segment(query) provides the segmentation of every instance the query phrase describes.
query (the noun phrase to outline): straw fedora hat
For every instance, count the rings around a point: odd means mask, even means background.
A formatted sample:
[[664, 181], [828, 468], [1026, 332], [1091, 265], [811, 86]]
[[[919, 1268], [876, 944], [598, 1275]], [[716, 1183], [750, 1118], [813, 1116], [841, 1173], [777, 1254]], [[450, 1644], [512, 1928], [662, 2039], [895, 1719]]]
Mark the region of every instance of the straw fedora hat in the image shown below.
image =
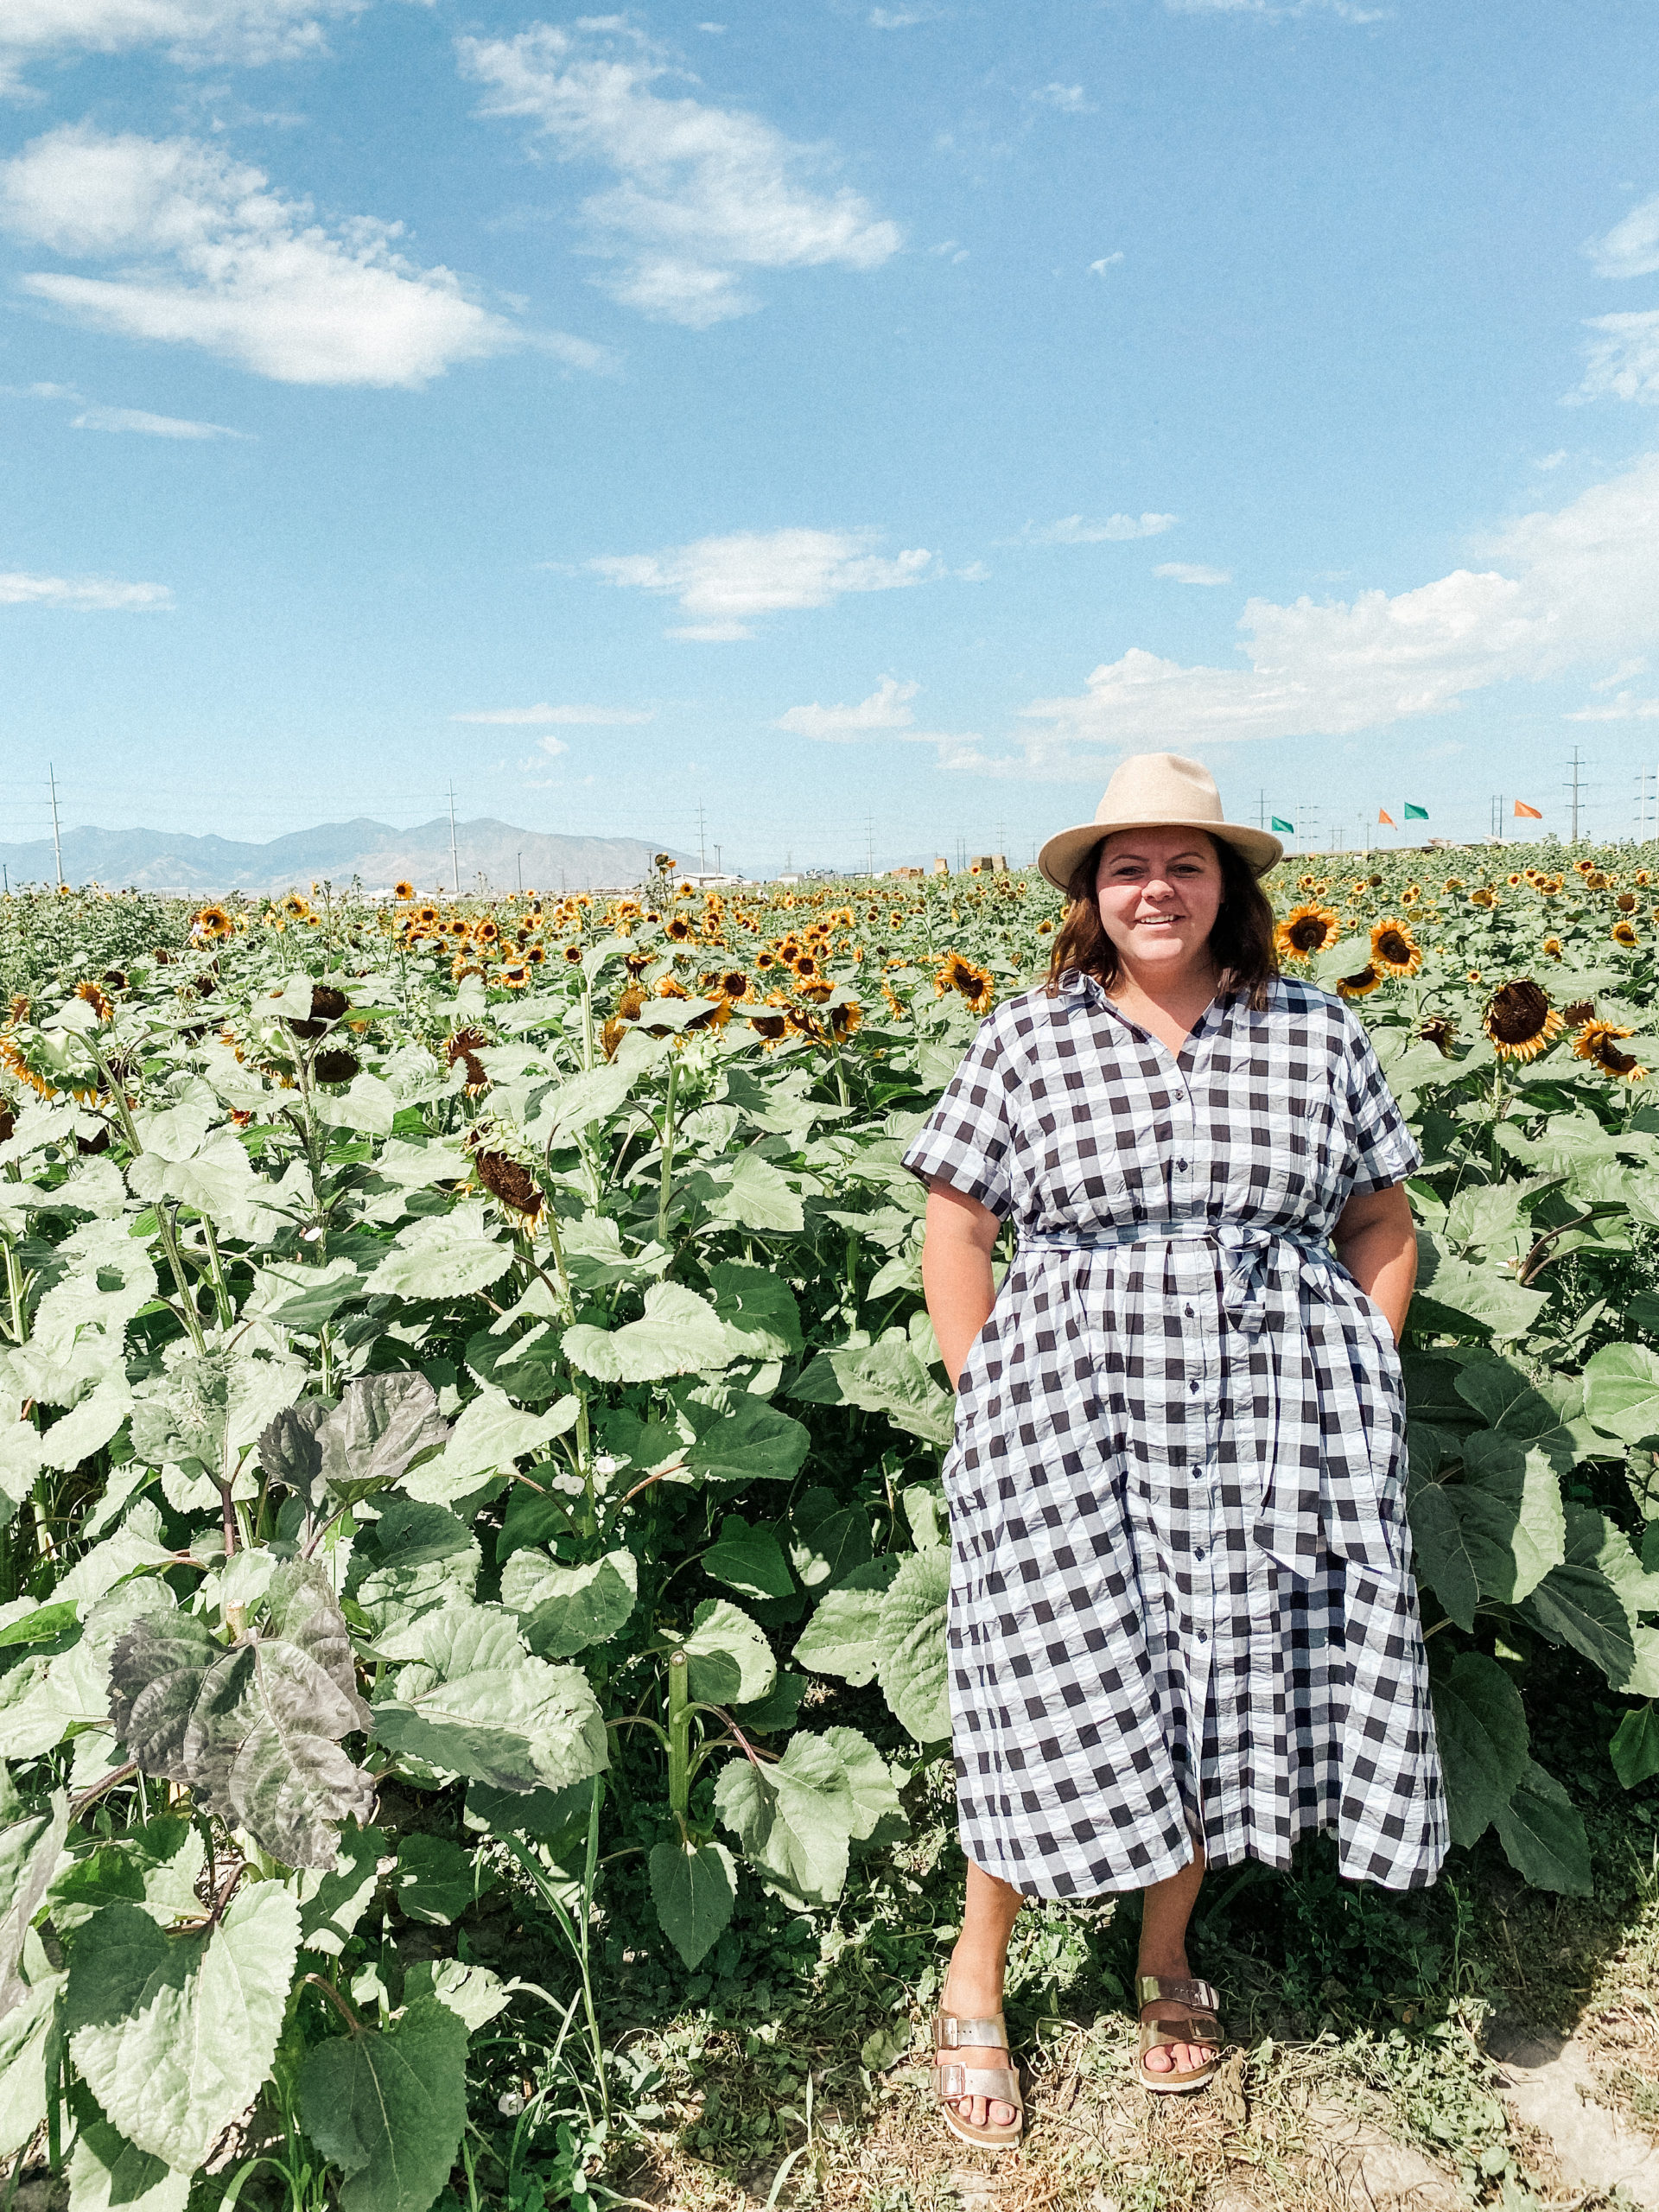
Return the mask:
[[1043, 844], [1038, 863], [1041, 874], [1059, 890], [1067, 889], [1074, 872], [1090, 848], [1115, 831], [1155, 827], [1198, 829], [1233, 845], [1259, 876], [1281, 859], [1284, 848], [1278, 838], [1256, 828], [1226, 822], [1215, 779], [1200, 763], [1167, 752], [1136, 754], [1125, 759], [1113, 774], [1092, 822], [1060, 831]]

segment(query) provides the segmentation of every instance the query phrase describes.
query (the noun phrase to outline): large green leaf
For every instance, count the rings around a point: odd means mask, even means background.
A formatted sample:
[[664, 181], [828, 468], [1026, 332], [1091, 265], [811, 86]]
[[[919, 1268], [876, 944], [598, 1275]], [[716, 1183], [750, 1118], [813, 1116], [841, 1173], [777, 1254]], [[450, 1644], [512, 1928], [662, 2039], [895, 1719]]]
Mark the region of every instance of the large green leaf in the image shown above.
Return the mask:
[[1548, 1891], [1581, 1896], [1590, 1894], [1593, 1887], [1589, 1847], [1583, 1820], [1560, 1783], [1529, 1759], [1508, 1804], [1494, 1814], [1495, 1823], [1508, 1859], [1529, 1884]]
[[446, 1837], [418, 1833], [406, 1836], [400, 1844], [391, 1886], [400, 1910], [410, 1918], [430, 1924], [448, 1924], [494, 1885], [498, 1878], [477, 1848], [469, 1851]]
[[67, 1832], [69, 1807], [67, 1796], [60, 1791], [43, 1812], [11, 1823], [0, 1834], [0, 2018], [24, 1999], [26, 1986], [18, 1971], [27, 1933], [52, 1884]]
[[693, 1614], [693, 1632], [683, 1643], [690, 1665], [690, 1687], [693, 1699], [718, 1704], [748, 1703], [765, 1696], [773, 1683], [777, 1665], [763, 1630], [739, 1608], [724, 1599], [703, 1601]]
[[792, 1290], [772, 1270], [739, 1261], [721, 1261], [708, 1269], [718, 1317], [743, 1339], [747, 1356], [766, 1359], [798, 1356], [804, 1345], [798, 1306]]
[[868, 1563], [871, 1554], [869, 1512], [861, 1506], [838, 1508], [831, 1492], [815, 1489], [797, 1501], [791, 1517], [791, 1559], [802, 1584], [808, 1590], [837, 1586], [856, 1567]]
[[1471, 1846], [1507, 1806], [1528, 1764], [1529, 1732], [1518, 1691], [1497, 1662], [1478, 1652], [1465, 1651], [1432, 1685], [1436, 1732], [1446, 1790], [1448, 1816], [1452, 1840], [1460, 1847]]
[[811, 1442], [806, 1427], [757, 1397], [740, 1393], [724, 1411], [690, 1403], [684, 1409], [696, 1434], [684, 1458], [688, 1472], [702, 1478], [745, 1484], [758, 1480], [791, 1480], [804, 1463]]
[[467, 2029], [456, 2013], [434, 1996], [415, 1999], [385, 2030], [368, 2029], [318, 2044], [308, 2054], [296, 2078], [301, 2115], [308, 2136], [348, 2177], [340, 2192], [340, 2212], [426, 2212], [448, 2180], [466, 2120]]
[[245, 1884], [211, 1935], [168, 1936], [142, 1908], [117, 1903], [100, 1911], [77, 1939], [69, 1972], [65, 2021], [72, 2058], [111, 2122], [136, 2148], [188, 2173], [202, 2164], [221, 2130], [247, 2108], [270, 2073], [283, 2021], [299, 1941], [299, 1906], [280, 1883]]
[[900, 1564], [896, 1555], [887, 1554], [849, 1572], [841, 1586], [824, 1597], [797, 1640], [793, 1656], [802, 1664], [817, 1672], [838, 1675], [857, 1688], [875, 1680], [878, 1660], [878, 1637], [885, 1595]]
[[1621, 1786], [1628, 1790], [1659, 1774], [1659, 1715], [1651, 1700], [1628, 1711], [1608, 1745], [1612, 1764]]
[[478, 1544], [465, 1523], [443, 1508], [395, 1496], [385, 1499], [380, 1518], [359, 1535], [346, 1592], [367, 1619], [377, 1656], [391, 1661], [409, 1661], [419, 1657], [422, 1621], [435, 1610], [471, 1599], [481, 1562]]
[[379, 1827], [351, 1827], [342, 1831], [334, 1865], [327, 1870], [305, 1870], [297, 1875], [292, 1885], [301, 1908], [302, 1947], [330, 1956], [339, 1956], [369, 1904], [386, 1858], [387, 1839]]
[[1659, 1433], [1659, 1355], [1644, 1346], [1619, 1342], [1604, 1346], [1591, 1357], [1585, 1368], [1585, 1403], [1586, 1416], [1596, 1428], [1632, 1445]]
[[729, 1923], [735, 1904], [735, 1866], [729, 1851], [715, 1841], [696, 1847], [663, 1840], [653, 1847], [649, 1857], [649, 1878], [659, 1923], [690, 1970], [695, 1968]]
[[502, 1572], [501, 1602], [518, 1615], [521, 1631], [531, 1651], [547, 1659], [564, 1659], [610, 1638], [630, 1617], [637, 1599], [638, 1570], [633, 1553], [620, 1548], [598, 1560], [569, 1568], [559, 1564], [545, 1548], [525, 1547], [512, 1551]]
[[175, 2170], [150, 2153], [138, 2150], [105, 2119], [83, 2085], [73, 2098], [77, 2121], [76, 2138], [68, 2164], [69, 2212], [184, 2212], [193, 2179], [188, 2170]]
[[509, 1790], [556, 1789], [602, 1770], [608, 1762], [605, 1726], [588, 1678], [574, 1667], [551, 1665], [526, 1653], [512, 1615], [495, 1606], [474, 1606], [445, 1611], [425, 1625], [421, 1662], [404, 1668], [372, 1708], [372, 1733], [385, 1745], [444, 1770]]
[[403, 1486], [410, 1496], [426, 1503], [450, 1503], [476, 1489], [481, 1478], [512, 1472], [515, 1460], [539, 1453], [549, 1442], [574, 1426], [578, 1417], [578, 1401], [568, 1395], [541, 1414], [530, 1414], [513, 1406], [501, 1390], [487, 1386], [463, 1409], [442, 1452], [403, 1477]]
[[55, 2081], [57, 2006], [67, 1976], [47, 1970], [26, 1986], [21, 2000], [0, 2018], [0, 2157], [10, 2157], [30, 2143], [45, 2120], [48, 2103], [46, 2063], [48, 2044], [54, 2049]]
[[764, 1525], [752, 1526], [739, 1514], [723, 1516], [717, 1541], [704, 1553], [702, 1562], [704, 1573], [752, 1599], [790, 1596], [794, 1586], [775, 1529]]
[[897, 1428], [938, 1446], [949, 1446], [954, 1435], [955, 1402], [950, 1393], [934, 1382], [904, 1331], [893, 1328], [872, 1345], [844, 1347], [820, 1353], [793, 1387], [792, 1396], [810, 1403], [847, 1403], [886, 1414]]
[[715, 1795], [720, 1818], [736, 1834], [750, 1862], [778, 1889], [803, 1903], [828, 1904], [839, 1893], [847, 1872], [850, 1835], [861, 1815], [846, 1766], [835, 1747], [823, 1738], [798, 1733], [791, 1738], [782, 1761], [762, 1770], [745, 1758], [732, 1758], [722, 1769]]
[[[1483, 1429], [1463, 1440], [1463, 1480], [1433, 1490], [1415, 1488], [1409, 1511], [1414, 1535], [1421, 1528], [1428, 1541], [1421, 1571], [1462, 1627], [1472, 1624], [1462, 1613], [1468, 1573], [1473, 1573], [1481, 1599], [1520, 1603], [1566, 1555], [1565, 1521], [1559, 1478], [1544, 1449], [1497, 1432]], [[1460, 1602], [1455, 1607], [1441, 1586], [1441, 1574]]]
[[1414, 1491], [1408, 1503], [1408, 1519], [1414, 1541], [1415, 1573], [1420, 1582], [1436, 1597], [1458, 1627], [1471, 1633], [1481, 1589], [1472, 1550], [1465, 1532], [1455, 1489], [1428, 1482]]
[[365, 1280], [357, 1267], [348, 1259], [334, 1259], [321, 1266], [287, 1261], [271, 1262], [256, 1271], [254, 1294], [245, 1309], [245, 1316], [308, 1334], [316, 1334], [345, 1305], [362, 1294]]
[[1569, 1645], [1591, 1660], [1616, 1688], [1623, 1685], [1633, 1674], [1636, 1659], [1635, 1639], [1629, 1615], [1618, 1593], [1597, 1564], [1569, 1563], [1554, 1568], [1526, 1600], [1524, 1616], [1553, 1643]]
[[907, 1557], [883, 1599], [875, 1637], [876, 1676], [895, 1715], [918, 1743], [929, 1744], [947, 1738], [950, 1732], [946, 1620], [950, 1575], [950, 1555], [942, 1548], [931, 1548]]
[[1415, 1305], [1426, 1309], [1421, 1321], [1414, 1319], [1413, 1326], [1426, 1325], [1432, 1334], [1443, 1327], [1451, 1333], [1465, 1337], [1472, 1332], [1506, 1343], [1524, 1335], [1548, 1301], [1548, 1294], [1529, 1289], [1494, 1267], [1478, 1267], [1443, 1254], [1428, 1231], [1418, 1231], [1419, 1266]]
[[835, 1750], [845, 1770], [853, 1799], [852, 1838], [883, 1843], [893, 1841], [909, 1829], [891, 1772], [879, 1750], [857, 1731], [840, 1726], [825, 1731], [823, 1740]]
[[803, 1202], [782, 1173], [754, 1151], [743, 1153], [728, 1184], [709, 1209], [713, 1218], [754, 1231], [799, 1232], [804, 1228]]
[[645, 1289], [644, 1318], [611, 1332], [582, 1322], [565, 1330], [562, 1347], [569, 1363], [601, 1382], [633, 1382], [658, 1380], [682, 1374], [718, 1370], [728, 1364], [733, 1356], [725, 1329], [711, 1307], [694, 1292], [675, 1283], [654, 1283]]
[[390, 1293], [412, 1298], [457, 1300], [471, 1296], [496, 1281], [512, 1262], [512, 1245], [500, 1237], [480, 1201], [460, 1204], [446, 1215], [418, 1217], [400, 1230], [392, 1247], [372, 1274], [365, 1288], [372, 1294]]
[[289, 1408], [259, 1436], [259, 1459], [268, 1476], [316, 1505], [327, 1491], [341, 1499], [356, 1499], [400, 1479], [417, 1457], [445, 1444], [451, 1430], [439, 1413], [437, 1395], [427, 1376], [416, 1372], [393, 1372], [358, 1377], [347, 1384], [337, 1405], [317, 1401]]
[[112, 1726], [143, 1771], [189, 1785], [200, 1806], [249, 1831], [264, 1849], [287, 1866], [328, 1869], [335, 1863], [339, 1822], [350, 1816], [365, 1822], [373, 1804], [374, 1781], [340, 1751], [340, 1738], [368, 1724], [368, 1711], [357, 1694], [348, 1633], [327, 1581], [313, 1565], [292, 1560], [277, 1567], [270, 1585], [268, 1626], [222, 1651], [188, 1616], [140, 1619], [116, 1645], [111, 1662]]

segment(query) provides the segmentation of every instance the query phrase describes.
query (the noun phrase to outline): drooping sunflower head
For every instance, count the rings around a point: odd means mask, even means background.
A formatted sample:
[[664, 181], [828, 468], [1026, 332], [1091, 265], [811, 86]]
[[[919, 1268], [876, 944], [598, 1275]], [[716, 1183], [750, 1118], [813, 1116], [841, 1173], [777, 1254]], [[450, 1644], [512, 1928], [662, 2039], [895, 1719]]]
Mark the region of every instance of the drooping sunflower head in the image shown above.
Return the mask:
[[473, 1166], [479, 1180], [504, 1209], [526, 1220], [538, 1216], [543, 1205], [543, 1194], [529, 1168], [499, 1150], [479, 1150], [474, 1154]]
[[1586, 887], [1595, 890], [1606, 889], [1609, 886], [1609, 878], [1604, 872], [1592, 868], [1584, 875]]
[[448, 1065], [464, 1064], [467, 1090], [476, 1091], [486, 1087], [490, 1078], [477, 1054], [488, 1042], [484, 1033], [475, 1027], [468, 1026], [454, 1033], [446, 1042], [446, 1055]]
[[1634, 1057], [1618, 1051], [1615, 1040], [1631, 1035], [1630, 1028], [1593, 1019], [1581, 1025], [1574, 1037], [1572, 1048], [1574, 1055], [1599, 1067], [1610, 1076], [1632, 1083], [1645, 1080], [1649, 1071], [1637, 1062]]
[[1275, 931], [1275, 942], [1281, 957], [1305, 957], [1323, 952], [1338, 943], [1340, 933], [1339, 916], [1333, 908], [1307, 900], [1294, 907]]
[[361, 1063], [356, 1054], [348, 1049], [340, 1048], [320, 1052], [312, 1061], [312, 1073], [316, 1080], [327, 1084], [349, 1084], [360, 1071]]
[[1638, 903], [1635, 894], [1629, 892], [1618, 893], [1614, 902], [1617, 908], [1621, 913], [1629, 914], [1636, 911]]
[[1496, 908], [1499, 903], [1497, 893], [1490, 887], [1480, 887], [1470, 893], [1470, 902], [1476, 907], [1489, 911]]
[[1530, 1061], [1559, 1036], [1565, 1026], [1561, 1014], [1551, 1006], [1548, 995], [1531, 979], [1512, 979], [1496, 991], [1487, 1003], [1483, 1017], [1483, 1027], [1498, 1057]]
[[1457, 1039], [1456, 1023], [1449, 1015], [1433, 1015], [1426, 1018], [1421, 1026], [1419, 1034], [1421, 1040], [1433, 1044], [1444, 1058], [1450, 1058], [1454, 1051]]
[[1627, 919], [1622, 918], [1614, 924], [1610, 933], [1613, 942], [1626, 949], [1633, 949], [1638, 945], [1639, 938], [1635, 925]]
[[1382, 974], [1374, 963], [1369, 963], [1355, 974], [1338, 979], [1337, 989], [1342, 997], [1351, 999], [1366, 995], [1378, 988], [1383, 980]]
[[1463, 879], [1454, 875], [1445, 879], [1444, 890], [1448, 893], [1456, 892], [1463, 887]]
[[1563, 957], [1563, 950], [1560, 940], [1557, 937], [1549, 936], [1545, 938], [1541, 948], [1545, 955], [1559, 961]]
[[1391, 976], [1404, 977], [1416, 974], [1422, 965], [1423, 953], [1405, 921], [1392, 917], [1382, 919], [1371, 929], [1370, 938], [1372, 963]]
[[1384, 879], [1381, 874], [1373, 873], [1368, 879], [1369, 887], [1374, 889], [1382, 887]]
[[1568, 1027], [1575, 1029], [1595, 1019], [1595, 1007], [1593, 1000], [1583, 1000], [1570, 1004], [1562, 1010], [1564, 1021]]
[[112, 1020], [114, 1010], [112, 1002], [99, 983], [89, 980], [82, 982], [76, 986], [76, 997], [92, 1007], [100, 1023]]
[[656, 986], [656, 995], [660, 999], [686, 999], [691, 995], [671, 974], [662, 977]]
[[830, 1029], [837, 1040], [843, 1040], [852, 1036], [861, 1025], [864, 1018], [861, 1007], [856, 1001], [849, 1001], [829, 1009], [827, 1019]]

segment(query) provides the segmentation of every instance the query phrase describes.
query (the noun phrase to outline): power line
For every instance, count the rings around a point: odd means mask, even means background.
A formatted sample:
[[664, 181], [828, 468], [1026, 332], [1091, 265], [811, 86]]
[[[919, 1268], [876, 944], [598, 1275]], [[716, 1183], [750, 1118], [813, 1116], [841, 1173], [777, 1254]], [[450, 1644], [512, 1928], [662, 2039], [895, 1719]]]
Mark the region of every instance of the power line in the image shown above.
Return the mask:
[[48, 762], [48, 779], [51, 795], [51, 806], [57, 883], [60, 886], [64, 879], [54, 764]]

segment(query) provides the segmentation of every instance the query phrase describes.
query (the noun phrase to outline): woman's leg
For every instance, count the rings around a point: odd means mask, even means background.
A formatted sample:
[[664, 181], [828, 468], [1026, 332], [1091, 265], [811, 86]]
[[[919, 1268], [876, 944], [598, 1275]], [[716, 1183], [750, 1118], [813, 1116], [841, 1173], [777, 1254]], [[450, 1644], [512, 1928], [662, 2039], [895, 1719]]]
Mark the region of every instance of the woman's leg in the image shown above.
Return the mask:
[[[1187, 1866], [1143, 1891], [1143, 1915], [1137, 1973], [1169, 1980], [1191, 1978], [1185, 1947], [1188, 1923], [1204, 1878], [1206, 1859], [1195, 1842], [1195, 1858]], [[1163, 2045], [1147, 2054], [1144, 2063], [1148, 2071], [1192, 2070], [1208, 2063], [1216, 2054], [1209, 2045]], [[1145, 2017], [1154, 2021], [1179, 2018], [1184, 2009], [1173, 2003], [1147, 2007]]]
[[[1011, 1932], [1022, 1901], [1016, 1889], [970, 1863], [967, 1870], [966, 1904], [962, 1932], [953, 1950], [940, 2007], [964, 2019], [993, 2017], [1001, 2010], [1006, 1955]], [[976, 2126], [1008, 2126], [1015, 2118], [1014, 2107], [1000, 2100], [963, 2096], [954, 2101], [960, 2118]], [[1011, 2063], [1009, 2053], [995, 2047], [965, 2047], [945, 2055], [940, 2063], [957, 2063], [968, 2067], [1000, 2068]]]

